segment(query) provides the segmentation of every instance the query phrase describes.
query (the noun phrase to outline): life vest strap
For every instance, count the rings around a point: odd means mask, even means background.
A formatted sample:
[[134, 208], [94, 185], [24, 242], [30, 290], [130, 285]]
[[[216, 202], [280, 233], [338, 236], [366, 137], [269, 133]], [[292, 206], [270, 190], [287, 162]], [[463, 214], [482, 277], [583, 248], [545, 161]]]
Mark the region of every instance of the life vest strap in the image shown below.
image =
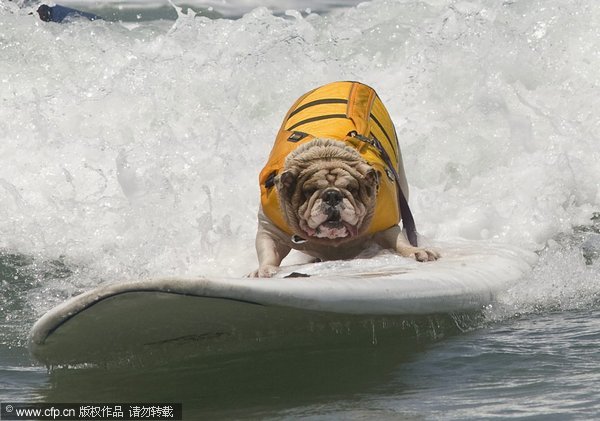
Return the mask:
[[348, 136], [358, 139], [371, 145], [378, 150], [382, 158], [393, 175], [398, 193], [398, 200], [403, 226], [406, 230], [408, 240], [412, 246], [417, 247], [418, 245], [416, 228], [413, 216], [405, 196], [401, 188], [399, 175], [389, 156], [377, 138], [374, 137], [370, 138], [355, 132], [349, 132]]

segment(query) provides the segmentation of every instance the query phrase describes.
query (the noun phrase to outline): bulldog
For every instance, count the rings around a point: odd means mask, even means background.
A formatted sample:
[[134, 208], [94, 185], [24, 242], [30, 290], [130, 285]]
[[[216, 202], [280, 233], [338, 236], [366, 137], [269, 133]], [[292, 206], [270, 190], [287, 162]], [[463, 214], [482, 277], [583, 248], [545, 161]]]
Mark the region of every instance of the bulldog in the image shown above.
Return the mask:
[[[260, 267], [249, 275], [255, 277], [270, 277], [276, 273], [282, 261], [292, 249], [300, 250], [320, 260], [349, 259], [354, 258], [374, 242], [385, 249], [391, 249], [403, 256], [413, 256], [419, 261], [432, 261], [440, 257], [437, 251], [418, 247], [416, 229], [408, 204], [408, 187], [394, 127], [387, 111], [373, 89], [359, 82], [335, 82], [309, 92], [298, 99], [286, 115], [267, 163], [260, 174], [261, 204], [258, 216], [258, 229], [255, 243]], [[403, 221], [404, 231], [398, 225]]]

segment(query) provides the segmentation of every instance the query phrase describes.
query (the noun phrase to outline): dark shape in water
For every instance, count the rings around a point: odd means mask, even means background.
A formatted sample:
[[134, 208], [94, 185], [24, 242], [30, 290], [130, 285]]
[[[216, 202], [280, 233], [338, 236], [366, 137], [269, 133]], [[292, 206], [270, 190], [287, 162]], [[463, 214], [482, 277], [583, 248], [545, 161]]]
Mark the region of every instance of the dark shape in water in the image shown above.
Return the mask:
[[38, 15], [42, 21], [49, 22], [61, 23], [66, 20], [79, 17], [82, 17], [92, 21], [102, 19], [101, 17], [91, 13], [84, 12], [74, 9], [58, 5], [52, 6], [45, 5], [41, 5], [37, 10]]

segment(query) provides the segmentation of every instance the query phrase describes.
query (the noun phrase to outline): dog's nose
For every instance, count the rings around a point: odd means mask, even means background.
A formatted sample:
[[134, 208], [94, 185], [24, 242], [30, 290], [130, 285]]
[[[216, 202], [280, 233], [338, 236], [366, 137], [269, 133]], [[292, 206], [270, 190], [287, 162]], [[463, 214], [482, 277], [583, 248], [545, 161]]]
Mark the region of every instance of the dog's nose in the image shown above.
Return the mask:
[[337, 205], [342, 201], [343, 197], [339, 191], [332, 189], [330, 189], [325, 191], [322, 195], [322, 199], [327, 205], [332, 206], [332, 207]]

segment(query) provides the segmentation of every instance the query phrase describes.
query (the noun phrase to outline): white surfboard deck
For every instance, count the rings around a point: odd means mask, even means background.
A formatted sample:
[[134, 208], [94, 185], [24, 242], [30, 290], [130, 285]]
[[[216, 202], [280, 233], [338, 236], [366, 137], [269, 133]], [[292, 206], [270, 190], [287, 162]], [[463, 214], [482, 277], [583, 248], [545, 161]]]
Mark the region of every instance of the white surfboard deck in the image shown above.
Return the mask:
[[[343, 262], [331, 262], [283, 268], [281, 273], [272, 279], [190, 278], [151, 279], [107, 284], [72, 298], [51, 310], [36, 322], [30, 334], [30, 350], [35, 358], [49, 365], [108, 361], [142, 352], [173, 352], [184, 348], [186, 352], [223, 353], [292, 346], [309, 342], [317, 338], [333, 343], [353, 339], [376, 341], [376, 329], [402, 327], [408, 318], [423, 315], [476, 311], [494, 301], [496, 294], [514, 284], [526, 274], [535, 260], [535, 254], [505, 247], [465, 244], [444, 250], [442, 258], [435, 262], [420, 263], [393, 255]], [[283, 278], [292, 272], [301, 273], [310, 277]]]

